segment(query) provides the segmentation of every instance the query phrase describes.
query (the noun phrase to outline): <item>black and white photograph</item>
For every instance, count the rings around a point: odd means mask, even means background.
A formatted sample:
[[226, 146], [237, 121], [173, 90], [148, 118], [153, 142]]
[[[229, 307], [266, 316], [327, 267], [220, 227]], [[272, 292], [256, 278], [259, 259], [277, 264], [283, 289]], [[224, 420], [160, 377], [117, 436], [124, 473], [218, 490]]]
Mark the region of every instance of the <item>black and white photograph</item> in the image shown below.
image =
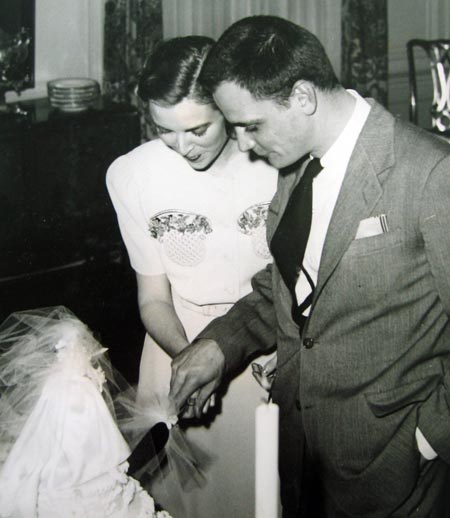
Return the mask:
[[450, 518], [450, 3], [446, 0], [0, 0], [0, 518]]

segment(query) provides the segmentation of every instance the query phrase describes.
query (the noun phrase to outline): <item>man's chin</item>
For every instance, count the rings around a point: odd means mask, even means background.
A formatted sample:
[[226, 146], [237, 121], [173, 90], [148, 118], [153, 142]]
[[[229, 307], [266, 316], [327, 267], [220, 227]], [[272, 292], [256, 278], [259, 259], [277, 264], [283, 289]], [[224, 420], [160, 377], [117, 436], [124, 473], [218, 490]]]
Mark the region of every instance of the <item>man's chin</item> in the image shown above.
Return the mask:
[[282, 169], [286, 165], [283, 160], [279, 155], [274, 154], [270, 154], [263, 158], [270, 164], [270, 165], [278, 169]]
[[266, 159], [271, 166], [279, 170], [289, 167], [294, 164], [296, 163], [296, 161], [279, 155], [269, 155]]

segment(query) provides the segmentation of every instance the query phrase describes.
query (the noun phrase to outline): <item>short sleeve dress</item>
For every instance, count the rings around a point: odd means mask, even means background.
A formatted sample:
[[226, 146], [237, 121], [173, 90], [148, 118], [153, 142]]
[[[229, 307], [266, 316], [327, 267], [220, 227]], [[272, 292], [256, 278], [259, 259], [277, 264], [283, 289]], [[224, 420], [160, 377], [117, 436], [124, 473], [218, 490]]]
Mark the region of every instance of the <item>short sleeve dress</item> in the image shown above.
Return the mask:
[[[116, 160], [107, 172], [107, 186], [116, 211], [121, 232], [133, 269], [143, 275], [167, 275], [171, 285], [175, 308], [190, 341], [212, 320], [226, 313], [235, 302], [251, 291], [251, 277], [272, 261], [266, 240], [265, 223], [269, 204], [276, 190], [277, 171], [262, 159], [258, 159], [237, 150], [225, 164], [218, 168], [213, 164], [207, 171], [196, 171], [178, 154], [157, 139], [142, 145]], [[183, 494], [167, 480], [155, 482], [151, 490], [155, 498], [174, 516], [202, 518], [210, 517], [221, 518], [254, 516], [254, 415], [256, 406], [267, 397], [247, 369], [231, 381], [221, 404], [221, 412], [208, 427], [191, 427], [187, 429], [188, 438], [216, 458], [208, 471], [208, 485]], [[144, 359], [154, 366], [151, 379], [141, 380], [140, 385], [146, 392], [168, 394], [170, 378], [170, 357], [147, 335]]]

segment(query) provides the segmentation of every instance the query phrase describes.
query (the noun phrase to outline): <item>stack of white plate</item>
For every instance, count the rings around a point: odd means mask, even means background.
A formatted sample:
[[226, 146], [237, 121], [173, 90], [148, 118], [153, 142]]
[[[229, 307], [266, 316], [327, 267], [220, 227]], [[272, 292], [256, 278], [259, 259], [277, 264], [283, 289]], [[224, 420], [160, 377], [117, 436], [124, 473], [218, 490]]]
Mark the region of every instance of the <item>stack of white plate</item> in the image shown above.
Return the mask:
[[86, 110], [94, 104], [100, 93], [100, 87], [97, 81], [87, 78], [60, 78], [48, 82], [47, 87], [48, 95], [51, 106], [67, 112], [76, 112]]

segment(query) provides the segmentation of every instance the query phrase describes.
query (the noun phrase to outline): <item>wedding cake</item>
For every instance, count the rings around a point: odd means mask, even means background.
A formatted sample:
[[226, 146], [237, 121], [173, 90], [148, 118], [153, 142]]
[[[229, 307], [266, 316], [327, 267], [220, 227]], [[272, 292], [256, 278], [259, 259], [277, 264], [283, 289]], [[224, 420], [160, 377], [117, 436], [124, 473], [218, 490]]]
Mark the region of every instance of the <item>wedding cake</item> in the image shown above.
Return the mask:
[[0, 427], [0, 518], [171, 518], [166, 511], [156, 511], [154, 499], [140, 486], [139, 482], [127, 474], [130, 448], [118, 428], [106, 380], [110, 381], [111, 368], [100, 345], [85, 326], [63, 307], [43, 311], [18, 313], [9, 318], [0, 331], [0, 412], [2, 416]]

